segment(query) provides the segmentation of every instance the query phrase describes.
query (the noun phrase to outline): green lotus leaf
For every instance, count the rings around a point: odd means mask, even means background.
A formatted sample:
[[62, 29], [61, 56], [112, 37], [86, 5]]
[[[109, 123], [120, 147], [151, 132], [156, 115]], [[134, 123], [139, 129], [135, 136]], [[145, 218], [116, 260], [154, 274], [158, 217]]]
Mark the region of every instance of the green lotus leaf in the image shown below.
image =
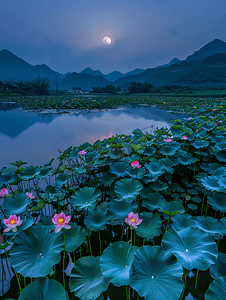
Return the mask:
[[44, 201], [45, 200], [41, 200], [40, 201], [39, 200], [35, 206], [35, 204], [33, 201], [31, 206], [30, 204], [28, 211], [30, 212], [37, 211], [38, 211], [42, 210], [48, 202]]
[[213, 175], [218, 176], [220, 176], [223, 180], [224, 176], [223, 178], [224, 175], [225, 177], [226, 167], [219, 167], [214, 171]]
[[55, 229], [55, 226], [52, 221], [52, 216], [45, 216], [41, 218], [38, 223], [39, 224], [46, 226], [49, 226], [50, 227], [50, 231], [51, 230]]
[[123, 153], [120, 149], [116, 148], [115, 149], [111, 151], [110, 150], [109, 157], [113, 159], [117, 159], [121, 158]]
[[187, 207], [188, 209], [196, 211], [198, 208], [198, 206], [193, 204], [188, 204]]
[[171, 217], [172, 222], [171, 226], [178, 232], [179, 232], [188, 228], [195, 227], [195, 223], [193, 217], [190, 215], [186, 213], [182, 213], [184, 214], [177, 214]]
[[145, 167], [146, 167], [153, 178], [160, 177], [163, 173], [164, 175], [165, 169], [165, 165], [159, 162], [152, 162], [148, 164], [146, 163], [145, 162]]
[[61, 299], [62, 300], [67, 300], [66, 292], [61, 284], [55, 280], [46, 278], [37, 278], [35, 281], [27, 285], [22, 291], [18, 299], [19, 300], [26, 300], [30, 299], [35, 300], [42, 300], [46, 299], [51, 300]]
[[110, 184], [114, 181], [114, 177], [112, 175], [108, 174], [106, 175], [101, 178], [100, 179], [101, 183], [105, 186], [107, 186], [112, 185]]
[[24, 212], [29, 204], [31, 203], [31, 199], [27, 197], [27, 195], [23, 193], [19, 193], [21, 194], [17, 194], [13, 197], [7, 197], [7, 198], [1, 206], [7, 216], [8, 215], [20, 214]]
[[202, 130], [208, 131], [214, 129], [214, 124], [212, 123], [204, 123], [202, 126]]
[[156, 151], [157, 150], [153, 147], [146, 147], [144, 153], [145, 156], [152, 156]]
[[169, 202], [164, 202], [160, 204], [159, 205], [158, 209], [160, 212], [164, 212], [166, 215], [170, 216], [170, 217], [175, 215], [179, 213], [183, 213], [185, 211], [183, 206], [179, 203], [176, 201], [171, 201]]
[[138, 128], [137, 128], [133, 130], [132, 133], [132, 134], [142, 136], [144, 135], [142, 131]]
[[66, 251], [68, 252], [72, 252], [76, 250], [84, 241], [86, 236], [87, 235], [85, 230], [80, 227], [79, 225], [70, 223], [71, 229], [69, 230], [65, 230], [64, 232], [66, 239]]
[[115, 162], [117, 163], [113, 163], [110, 167], [110, 172], [118, 176], [119, 177], [124, 177], [126, 174], [126, 169], [128, 168], [128, 164], [124, 162]]
[[55, 158], [51, 159], [50, 161], [43, 165], [41, 166], [44, 167], [51, 166], [51, 165]]
[[120, 242], [115, 242], [109, 246], [104, 250], [100, 259], [100, 265], [101, 271], [105, 278], [110, 282], [116, 286], [119, 287], [123, 285], [128, 285], [130, 280], [129, 277], [129, 273], [131, 266], [134, 252], [139, 248], [136, 246], [131, 247], [131, 245], [127, 242], [122, 241]]
[[0, 183], [3, 184], [9, 184], [17, 180], [17, 174], [16, 176], [15, 172], [10, 172], [2, 174], [0, 176]]
[[206, 140], [197, 140], [194, 142], [190, 144], [197, 149], [201, 148], [205, 148], [209, 146], [209, 142]]
[[100, 208], [96, 208], [98, 209], [94, 209], [87, 213], [89, 214], [85, 216], [84, 221], [85, 226], [90, 230], [96, 231], [99, 230], [104, 230], [106, 227], [106, 223], [108, 222], [109, 218], [106, 211]]
[[132, 178], [128, 179], [125, 178], [117, 181], [114, 186], [114, 190], [116, 194], [119, 201], [125, 199], [129, 201], [131, 201], [135, 199], [140, 192], [143, 187], [143, 186], [139, 181]]
[[197, 195], [200, 193], [195, 189], [188, 189], [188, 191], [187, 192], [191, 195]]
[[145, 298], [145, 300], [154, 300], [167, 299], [178, 300], [183, 288], [183, 282], [182, 280], [183, 270], [181, 266], [177, 261], [173, 254], [165, 251], [159, 246], [142, 246], [135, 252], [130, 272], [130, 283], [131, 287], [137, 291], [140, 296]]
[[220, 220], [221, 222], [222, 227], [222, 231], [224, 234], [225, 236], [226, 234], [226, 217], [225, 217]]
[[215, 263], [217, 259], [218, 255], [218, 251], [216, 243], [213, 240], [207, 233], [205, 233], [198, 229], [190, 228], [177, 232], [174, 228], [170, 228], [163, 236], [162, 241], [162, 246], [164, 250], [171, 252], [176, 256], [178, 261], [182, 266], [188, 270], [197, 269], [204, 271], [208, 269], [210, 265]]
[[221, 276], [226, 276], [226, 254], [224, 253], [218, 252], [218, 258], [215, 264], [211, 265], [209, 268], [211, 277], [215, 279], [216, 279]]
[[155, 182], [153, 182], [152, 186], [151, 186], [154, 191], [159, 192], [157, 191], [167, 190], [168, 186], [165, 182], [158, 180]]
[[213, 236], [216, 234], [222, 234], [222, 231], [221, 224], [220, 220], [214, 218], [209, 216], [203, 217], [205, 216], [199, 216], [195, 218], [195, 224], [197, 228], [207, 233], [211, 236]]
[[87, 256], [81, 258], [77, 260], [71, 272], [70, 277], [69, 283], [70, 291], [74, 292], [75, 296], [82, 300], [94, 300], [103, 292], [107, 290], [109, 283], [106, 279], [101, 272], [100, 267], [100, 257]]
[[76, 167], [74, 168], [75, 174], [81, 174], [86, 172], [86, 169], [84, 165], [80, 166], [82, 167]]
[[215, 148], [219, 151], [226, 150], [226, 142], [219, 142], [215, 144]]
[[221, 300], [225, 299], [226, 287], [226, 276], [223, 276], [218, 278], [211, 283], [205, 295], [205, 300], [210, 300], [223, 299]]
[[71, 196], [71, 204], [75, 209], [79, 211], [83, 209], [94, 209], [96, 205], [96, 202], [100, 200], [102, 195], [100, 191], [93, 187], [82, 187], [84, 188], [80, 188], [75, 194]]
[[[218, 184], [224, 189], [224, 192], [226, 192], [226, 177], [217, 175], [219, 176], [218, 180]], [[224, 176], [226, 174], [225, 170], [224, 172]]]
[[222, 150], [222, 151], [215, 153], [214, 154], [218, 160], [218, 161], [222, 162], [226, 162], [226, 150]]
[[210, 136], [211, 140], [216, 143], [224, 142], [225, 138], [224, 136], [215, 135], [211, 135], [213, 136]]
[[35, 178], [35, 177], [39, 172], [40, 168], [36, 166], [30, 165], [32, 166], [27, 166], [27, 167], [23, 169], [20, 175], [20, 177], [24, 180], [29, 180]]
[[24, 162], [20, 160], [18, 161], [16, 161], [12, 163], [9, 163], [18, 167], [19, 167], [24, 164], [27, 164], [27, 162]]
[[191, 200], [196, 203], [201, 203], [202, 201], [203, 200], [199, 197], [192, 197], [192, 199]]
[[131, 166], [130, 165], [126, 171], [126, 175], [127, 173], [130, 177], [134, 178], [141, 179], [144, 177], [145, 172], [146, 172], [144, 168], [134, 168]]
[[137, 209], [137, 203], [134, 201], [129, 201], [125, 199], [118, 201], [113, 200], [109, 203], [108, 210], [110, 211], [110, 215], [112, 219], [118, 219], [119, 222], [125, 222], [125, 219], [131, 211], [135, 213], [136, 213]]
[[147, 238], [148, 239], [152, 239], [156, 236], [160, 235], [161, 234], [161, 230], [162, 222], [158, 214], [154, 214], [149, 212], [143, 212], [139, 214], [139, 218], [143, 220], [141, 224], [137, 227], [136, 232], [138, 236]]
[[69, 174], [65, 173], [62, 173], [58, 175], [55, 179], [55, 183], [59, 185], [65, 184], [66, 182], [72, 178]]
[[213, 176], [207, 176], [201, 179], [201, 182], [206, 189], [208, 190], [215, 191], [224, 192], [224, 188], [219, 185], [218, 183], [218, 179], [217, 177], [212, 175]]
[[9, 253], [11, 257], [11, 264], [14, 269], [24, 277], [43, 277], [51, 273], [53, 265], [58, 264], [60, 260], [60, 253], [64, 247], [64, 242], [63, 237], [61, 232], [57, 234], [51, 231], [49, 227], [37, 223], [37, 226], [33, 226], [24, 231], [21, 231], [16, 237], [12, 248]]
[[165, 165], [165, 171], [166, 171], [170, 174], [172, 175], [174, 173], [174, 169], [173, 167], [175, 164], [171, 159], [167, 158], [161, 158], [159, 161]]
[[0, 296], [3, 296], [6, 292], [7, 294], [7, 292], [10, 288], [10, 281], [6, 279], [1, 279], [0, 282]]
[[157, 192], [155, 193], [148, 193], [145, 197], [145, 198], [142, 202], [142, 206], [147, 208], [152, 211], [156, 209], [158, 209], [158, 208], [161, 203], [166, 202], [165, 198], [159, 193]]
[[165, 145], [161, 146], [160, 150], [159, 151], [161, 154], [166, 155], [173, 156], [180, 148], [180, 144], [179, 144], [175, 142], [171, 142], [169, 145]]
[[47, 176], [51, 176], [53, 172], [53, 169], [49, 166], [45, 167], [40, 168], [39, 172], [36, 176], [37, 179], [41, 179], [47, 177]]
[[182, 155], [178, 157], [178, 162], [182, 165], [186, 165], [194, 163], [193, 159], [192, 159], [191, 155]]

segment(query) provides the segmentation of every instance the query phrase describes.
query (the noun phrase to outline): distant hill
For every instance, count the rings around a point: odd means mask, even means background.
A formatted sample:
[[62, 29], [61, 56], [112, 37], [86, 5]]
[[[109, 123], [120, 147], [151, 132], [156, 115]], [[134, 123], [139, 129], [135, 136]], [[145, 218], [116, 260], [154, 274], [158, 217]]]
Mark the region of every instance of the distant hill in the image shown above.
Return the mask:
[[65, 77], [61, 82], [59, 88], [62, 89], [71, 89], [74, 87], [80, 87], [83, 89], [90, 89], [93, 87], [99, 86], [100, 87], [105, 87], [105, 86], [110, 84], [110, 82], [101, 76], [94, 76], [87, 74], [83, 73], [79, 74], [75, 72], [74, 72], [69, 75], [65, 76]]
[[115, 71], [112, 72], [106, 75], [104, 75], [100, 70], [96, 70], [94, 71], [90, 68], [89, 67], [85, 68], [82, 72], [81, 70], [80, 74], [84, 74], [82, 73], [88, 74], [94, 76], [101, 76], [109, 81], [114, 81], [118, 79], [119, 78], [124, 76], [121, 72]]
[[224, 84], [226, 81], [226, 53], [222, 53], [220, 54], [216, 54], [212, 56], [207, 57], [203, 59], [188, 61], [183, 61], [178, 64], [174, 64], [167, 68], [162, 69], [162, 73], [157, 73], [151, 76], [147, 81], [148, 82], [157, 85], [171, 85], [175, 84], [184, 85], [189, 85], [204, 84], [209, 85], [220, 84]]
[[143, 82], [147, 81], [155, 85], [186, 84], [218, 84], [226, 82], [226, 42], [215, 39], [182, 61], [176, 58], [172, 59], [169, 63], [155, 68], [149, 68], [145, 70], [137, 68], [132, 71], [128, 72], [123, 75], [121, 72], [115, 71], [105, 75], [99, 70], [94, 71], [90, 68], [85, 68], [81, 73], [71, 72], [64, 74], [51, 70], [46, 64], [33, 66], [6, 49], [0, 51], [0, 80], [9, 81], [19, 81], [32, 80], [40, 76], [41, 78], [48, 77], [53, 83], [53, 89], [57, 80], [60, 89], [71, 89], [74, 87], [80, 87], [83, 89], [90, 89], [97, 86], [104, 87], [110, 84], [126, 88], [133, 82]]
[[156, 67], [159, 68], [168, 67], [169, 66], [176, 63], [180, 62], [181, 61], [177, 58], [172, 59], [168, 64], [166, 64]]
[[201, 48], [200, 50], [196, 51], [191, 55], [187, 57], [185, 61], [189, 61], [194, 60], [206, 58], [206, 57], [211, 56], [218, 53], [226, 53], [226, 42], [223, 41], [218, 39], [214, 39], [214, 40], [210, 42]]
[[54, 82], [58, 78], [59, 82], [60, 81], [63, 75], [63, 74], [56, 72], [52, 70], [47, 66], [43, 64], [44, 65], [39, 65], [33, 66], [22, 59], [18, 57], [11, 52], [5, 49], [0, 51], [0, 80], [11, 81], [11, 80], [15, 81], [19, 81], [32, 80], [40, 76], [42, 78], [47, 77]]
[[137, 75], [143, 72], [144, 71], [146, 70], [143, 69], [137, 68], [132, 71], [130, 71], [124, 74], [124, 76]]

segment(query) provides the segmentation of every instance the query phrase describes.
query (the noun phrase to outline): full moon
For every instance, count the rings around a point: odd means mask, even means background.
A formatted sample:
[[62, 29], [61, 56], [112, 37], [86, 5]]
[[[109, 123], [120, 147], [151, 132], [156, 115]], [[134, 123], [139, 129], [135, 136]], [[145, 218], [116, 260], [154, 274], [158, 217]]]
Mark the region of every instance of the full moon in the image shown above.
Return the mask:
[[109, 45], [111, 43], [111, 39], [109, 37], [105, 37], [103, 38], [103, 42], [105, 45]]

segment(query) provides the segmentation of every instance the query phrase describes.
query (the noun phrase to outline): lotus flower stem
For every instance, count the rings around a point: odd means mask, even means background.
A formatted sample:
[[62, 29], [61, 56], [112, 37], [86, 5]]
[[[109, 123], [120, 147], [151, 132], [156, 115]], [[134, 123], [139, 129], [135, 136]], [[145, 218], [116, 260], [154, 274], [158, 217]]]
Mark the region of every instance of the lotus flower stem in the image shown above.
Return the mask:
[[62, 265], [63, 269], [63, 285], [65, 290], [66, 290], [65, 287], [65, 274], [64, 270], [65, 260], [66, 246], [66, 239], [64, 231], [62, 230], [64, 238], [64, 246], [63, 261], [63, 267]]
[[80, 259], [82, 257], [81, 248], [81, 244], [80, 247]]
[[136, 232], [134, 228], [134, 246], [136, 243]]
[[143, 239], [143, 247], [145, 243], [145, 236]]
[[195, 288], [196, 290], [198, 278], [199, 270], [197, 270], [195, 284]]
[[[21, 293], [22, 289], [21, 291], [21, 287], [17, 272], [15, 270], [14, 268], [14, 270], [17, 280], [20, 292]], [[11, 262], [9, 257], [6, 251], [5, 252], [5, 248], [4, 250], [5, 254], [8, 259], [11, 265]]]
[[225, 213], [223, 213], [221, 218], [223, 218]]
[[102, 254], [101, 247], [101, 241], [100, 230], [98, 230], [99, 237], [100, 251], [100, 256]]
[[132, 245], [132, 225], [131, 227], [131, 247]]
[[181, 297], [181, 300], [183, 299], [183, 297], [186, 285], [187, 273], [187, 269], [185, 269], [184, 276], [184, 285]]
[[217, 247], [221, 239], [221, 236], [218, 240], [217, 245]]
[[75, 264], [75, 252], [73, 250], [73, 258]]

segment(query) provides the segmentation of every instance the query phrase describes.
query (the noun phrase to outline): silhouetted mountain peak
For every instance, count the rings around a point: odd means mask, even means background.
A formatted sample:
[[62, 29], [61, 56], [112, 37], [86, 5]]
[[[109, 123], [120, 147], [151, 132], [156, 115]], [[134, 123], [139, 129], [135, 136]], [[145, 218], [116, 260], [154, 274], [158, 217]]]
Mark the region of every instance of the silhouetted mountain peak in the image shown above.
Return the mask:
[[199, 50], [194, 52], [193, 54], [187, 57], [185, 61], [197, 60], [198, 59], [203, 59], [209, 56], [211, 56], [218, 53], [226, 53], [226, 42], [223, 41], [218, 39], [214, 39], [214, 40], [208, 43]]

